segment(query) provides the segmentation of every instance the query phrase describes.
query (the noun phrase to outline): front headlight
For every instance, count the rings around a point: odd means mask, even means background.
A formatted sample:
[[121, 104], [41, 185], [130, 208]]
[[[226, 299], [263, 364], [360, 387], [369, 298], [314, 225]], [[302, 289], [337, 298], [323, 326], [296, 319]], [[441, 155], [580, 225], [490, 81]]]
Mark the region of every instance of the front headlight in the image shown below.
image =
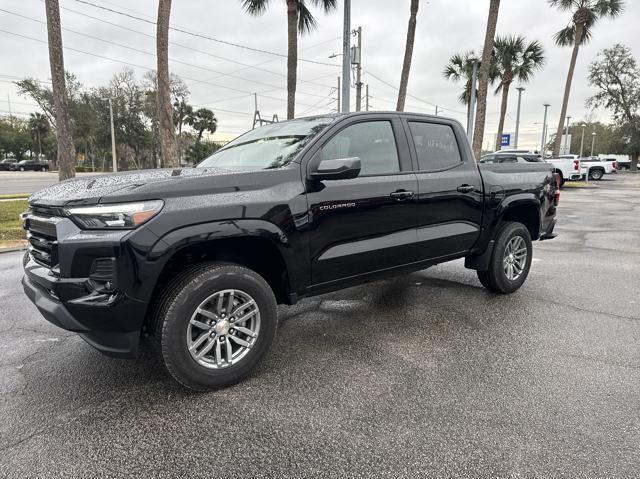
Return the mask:
[[85, 229], [133, 229], [148, 221], [160, 212], [164, 204], [162, 200], [153, 200], [133, 203], [102, 205], [83, 207], [77, 207], [67, 208], [65, 211], [78, 225]]

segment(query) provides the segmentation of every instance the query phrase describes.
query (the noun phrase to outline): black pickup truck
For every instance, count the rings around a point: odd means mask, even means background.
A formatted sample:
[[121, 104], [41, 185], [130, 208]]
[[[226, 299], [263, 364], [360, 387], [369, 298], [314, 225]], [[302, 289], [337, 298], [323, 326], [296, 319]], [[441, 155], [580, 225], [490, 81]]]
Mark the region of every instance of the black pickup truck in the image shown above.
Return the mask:
[[47, 320], [65, 329], [77, 332], [90, 344], [108, 355], [127, 357], [136, 354], [141, 337], [150, 338], [172, 376], [186, 387], [202, 390], [231, 384], [245, 377], [268, 352], [277, 327], [276, 303], [293, 304], [303, 298], [465, 257], [466, 267], [476, 270], [481, 284], [495, 293], [512, 293], [524, 283], [532, 262], [532, 240], [552, 239], [559, 191], [550, 165], [543, 163], [477, 166], [460, 123], [439, 117], [393, 113], [358, 113], [298, 119], [257, 128], [237, 138], [194, 168], [154, 170], [82, 178], [59, 183], [33, 195], [22, 222], [28, 233], [29, 250], [24, 257], [24, 290]]

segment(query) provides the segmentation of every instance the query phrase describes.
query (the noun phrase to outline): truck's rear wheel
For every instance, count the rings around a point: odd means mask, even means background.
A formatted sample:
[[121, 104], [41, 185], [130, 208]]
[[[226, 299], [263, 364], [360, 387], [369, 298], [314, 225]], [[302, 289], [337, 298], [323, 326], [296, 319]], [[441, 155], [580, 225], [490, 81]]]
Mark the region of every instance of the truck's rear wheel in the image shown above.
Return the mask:
[[262, 277], [250, 269], [232, 264], [212, 263], [195, 269], [184, 274], [170, 286], [161, 300], [162, 304], [157, 313], [157, 332], [161, 345], [162, 357], [169, 373], [181, 384], [195, 390], [215, 389], [236, 383], [249, 374], [268, 351], [275, 334], [277, 323], [276, 301], [272, 290]]
[[595, 170], [590, 170], [589, 175], [590, 179], [597, 181], [601, 180], [602, 179], [604, 175], [604, 171], [600, 169], [593, 169]]
[[532, 244], [530, 235], [528, 230], [522, 223], [511, 222], [504, 225], [497, 234], [488, 271], [477, 271], [478, 277], [483, 286], [493, 292], [504, 294], [512, 293], [521, 287], [528, 275], [532, 259]]

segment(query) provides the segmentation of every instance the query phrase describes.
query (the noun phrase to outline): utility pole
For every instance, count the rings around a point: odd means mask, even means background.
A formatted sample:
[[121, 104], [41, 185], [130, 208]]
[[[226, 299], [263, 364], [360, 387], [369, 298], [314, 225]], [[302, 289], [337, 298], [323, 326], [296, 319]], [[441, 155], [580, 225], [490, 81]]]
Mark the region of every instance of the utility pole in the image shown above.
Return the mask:
[[439, 110], [439, 109], [438, 105], [435, 105], [435, 116], [438, 116]]
[[343, 38], [342, 79], [342, 104], [341, 113], [348, 113], [350, 110], [350, 68], [351, 64], [350, 55], [350, 42], [351, 30], [350, 26], [351, 18], [351, 0], [344, 0], [344, 15]]
[[580, 158], [584, 157], [583, 156], [584, 137], [585, 133], [585, 127], [583, 124], [582, 129], [582, 131], [580, 149]]
[[8, 94], [7, 93], [7, 97], [9, 116], [9, 121], [12, 127], [13, 127], [14, 121], [13, 123], [13, 119], [11, 107], [10, 95]]
[[356, 65], [356, 111], [361, 111], [362, 95], [362, 88], [363, 84], [361, 80], [362, 70], [362, 57], [361, 53], [362, 43], [362, 28], [358, 27], [353, 33], [357, 36], [357, 45], [352, 59], [352, 63]]
[[369, 86], [367, 83], [366, 88], [366, 111], [369, 111]]
[[117, 172], [117, 165], [116, 148], [115, 133], [114, 122], [113, 107], [112, 103], [113, 97], [106, 98], [102, 98], [102, 100], [106, 100], [109, 104], [110, 120], [111, 136], [112, 150], [112, 154], [113, 172]]
[[548, 109], [550, 105], [551, 104], [546, 103], [543, 105], [545, 109], [544, 112], [543, 128], [541, 144], [541, 154], [543, 159], [545, 158], [546, 144], [546, 137], [547, 129], [546, 131], [547, 117]]
[[522, 92], [526, 89], [522, 87], [517, 87], [518, 93], [518, 98], [517, 113], [516, 122], [515, 135], [514, 146], [516, 150], [518, 147], [519, 136], [520, 122], [521, 106], [521, 102]]
[[593, 157], [594, 152], [595, 140], [596, 136], [596, 132], [594, 131], [592, 134], [592, 138], [591, 155], [589, 156]]
[[341, 109], [341, 79], [339, 75], [337, 78], [337, 113], [340, 113]]
[[477, 90], [478, 62], [477, 60], [473, 62], [472, 80], [471, 91], [467, 127], [467, 134], [470, 142], [473, 142], [474, 125]]

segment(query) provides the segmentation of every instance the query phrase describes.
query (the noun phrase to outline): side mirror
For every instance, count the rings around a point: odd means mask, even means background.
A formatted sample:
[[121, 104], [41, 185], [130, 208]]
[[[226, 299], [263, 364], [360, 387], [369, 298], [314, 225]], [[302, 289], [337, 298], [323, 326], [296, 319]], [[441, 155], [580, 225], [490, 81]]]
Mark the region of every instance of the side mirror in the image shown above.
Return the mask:
[[316, 169], [309, 174], [311, 180], [335, 180], [356, 178], [360, 174], [361, 168], [361, 160], [357, 157], [350, 158], [323, 160], [319, 163]]

